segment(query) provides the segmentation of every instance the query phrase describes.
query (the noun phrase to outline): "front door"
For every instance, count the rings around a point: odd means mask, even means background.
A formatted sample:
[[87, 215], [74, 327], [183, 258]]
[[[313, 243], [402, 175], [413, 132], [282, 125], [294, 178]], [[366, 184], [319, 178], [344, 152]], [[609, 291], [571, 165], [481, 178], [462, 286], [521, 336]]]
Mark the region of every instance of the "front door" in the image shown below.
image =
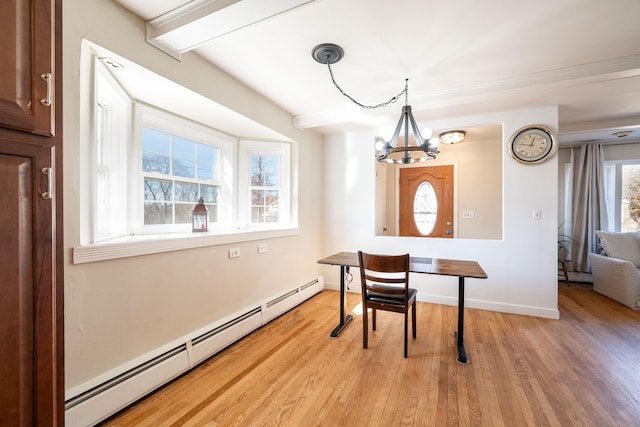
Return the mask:
[[399, 232], [400, 236], [436, 237], [453, 238], [453, 165], [448, 165], [400, 168], [399, 193]]

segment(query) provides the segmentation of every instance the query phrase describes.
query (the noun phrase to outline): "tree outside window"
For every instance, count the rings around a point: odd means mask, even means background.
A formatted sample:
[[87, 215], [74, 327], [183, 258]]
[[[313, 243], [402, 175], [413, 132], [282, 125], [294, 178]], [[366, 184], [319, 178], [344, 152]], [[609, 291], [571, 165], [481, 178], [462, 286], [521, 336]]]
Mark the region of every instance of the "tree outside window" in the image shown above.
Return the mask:
[[145, 127], [142, 133], [142, 169], [144, 177], [144, 225], [173, 224], [187, 224], [191, 222], [192, 212], [200, 196], [204, 199], [212, 223], [217, 222], [217, 213], [219, 186], [214, 184], [218, 174], [218, 148], [156, 130]]
[[640, 230], [640, 165], [622, 165], [622, 186], [621, 209], [621, 232], [637, 231]]
[[279, 219], [280, 179], [280, 160], [278, 156], [274, 156], [251, 154], [250, 159], [251, 215], [251, 223], [277, 223]]

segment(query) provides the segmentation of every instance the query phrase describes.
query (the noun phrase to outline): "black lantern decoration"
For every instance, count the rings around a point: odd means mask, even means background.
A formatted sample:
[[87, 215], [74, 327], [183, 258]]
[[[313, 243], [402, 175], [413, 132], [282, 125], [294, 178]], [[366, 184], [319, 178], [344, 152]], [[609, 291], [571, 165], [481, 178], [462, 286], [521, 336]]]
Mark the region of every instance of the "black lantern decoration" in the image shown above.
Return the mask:
[[198, 202], [193, 211], [192, 222], [193, 228], [192, 232], [207, 232], [208, 230], [209, 214], [202, 197], [201, 196]]

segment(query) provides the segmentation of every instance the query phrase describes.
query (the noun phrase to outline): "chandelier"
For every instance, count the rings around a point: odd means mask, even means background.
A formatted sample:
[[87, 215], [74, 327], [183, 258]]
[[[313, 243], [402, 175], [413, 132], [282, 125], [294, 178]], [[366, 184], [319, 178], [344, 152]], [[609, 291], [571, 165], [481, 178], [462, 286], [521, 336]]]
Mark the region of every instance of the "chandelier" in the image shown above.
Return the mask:
[[405, 87], [400, 93], [387, 101], [373, 106], [362, 104], [347, 94], [337, 83], [334, 77], [331, 65], [339, 61], [344, 55], [344, 51], [340, 46], [329, 43], [324, 43], [313, 48], [312, 55], [317, 62], [327, 65], [333, 83], [340, 93], [357, 105], [366, 109], [375, 109], [384, 107], [396, 102], [404, 94], [405, 104], [402, 108], [402, 112], [394, 132], [389, 141], [381, 140], [376, 141], [376, 157], [379, 162], [398, 164], [408, 164], [418, 162], [422, 162], [436, 158], [438, 152], [439, 138], [431, 138], [431, 130], [426, 129], [421, 132], [417, 125], [412, 113], [411, 107], [408, 103], [408, 79], [405, 79]]

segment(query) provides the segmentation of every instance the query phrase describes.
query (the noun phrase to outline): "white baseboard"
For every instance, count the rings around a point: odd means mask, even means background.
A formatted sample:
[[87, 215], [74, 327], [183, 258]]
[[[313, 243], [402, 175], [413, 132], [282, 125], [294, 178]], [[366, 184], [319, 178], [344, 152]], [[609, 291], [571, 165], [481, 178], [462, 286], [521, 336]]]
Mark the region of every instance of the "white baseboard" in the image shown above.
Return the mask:
[[324, 280], [321, 275], [301, 285], [195, 331], [183, 337], [98, 376], [93, 379], [66, 391], [65, 425], [72, 427], [84, 427], [94, 425], [133, 403], [178, 376], [188, 371], [246, 335], [308, 299], [324, 289]]

